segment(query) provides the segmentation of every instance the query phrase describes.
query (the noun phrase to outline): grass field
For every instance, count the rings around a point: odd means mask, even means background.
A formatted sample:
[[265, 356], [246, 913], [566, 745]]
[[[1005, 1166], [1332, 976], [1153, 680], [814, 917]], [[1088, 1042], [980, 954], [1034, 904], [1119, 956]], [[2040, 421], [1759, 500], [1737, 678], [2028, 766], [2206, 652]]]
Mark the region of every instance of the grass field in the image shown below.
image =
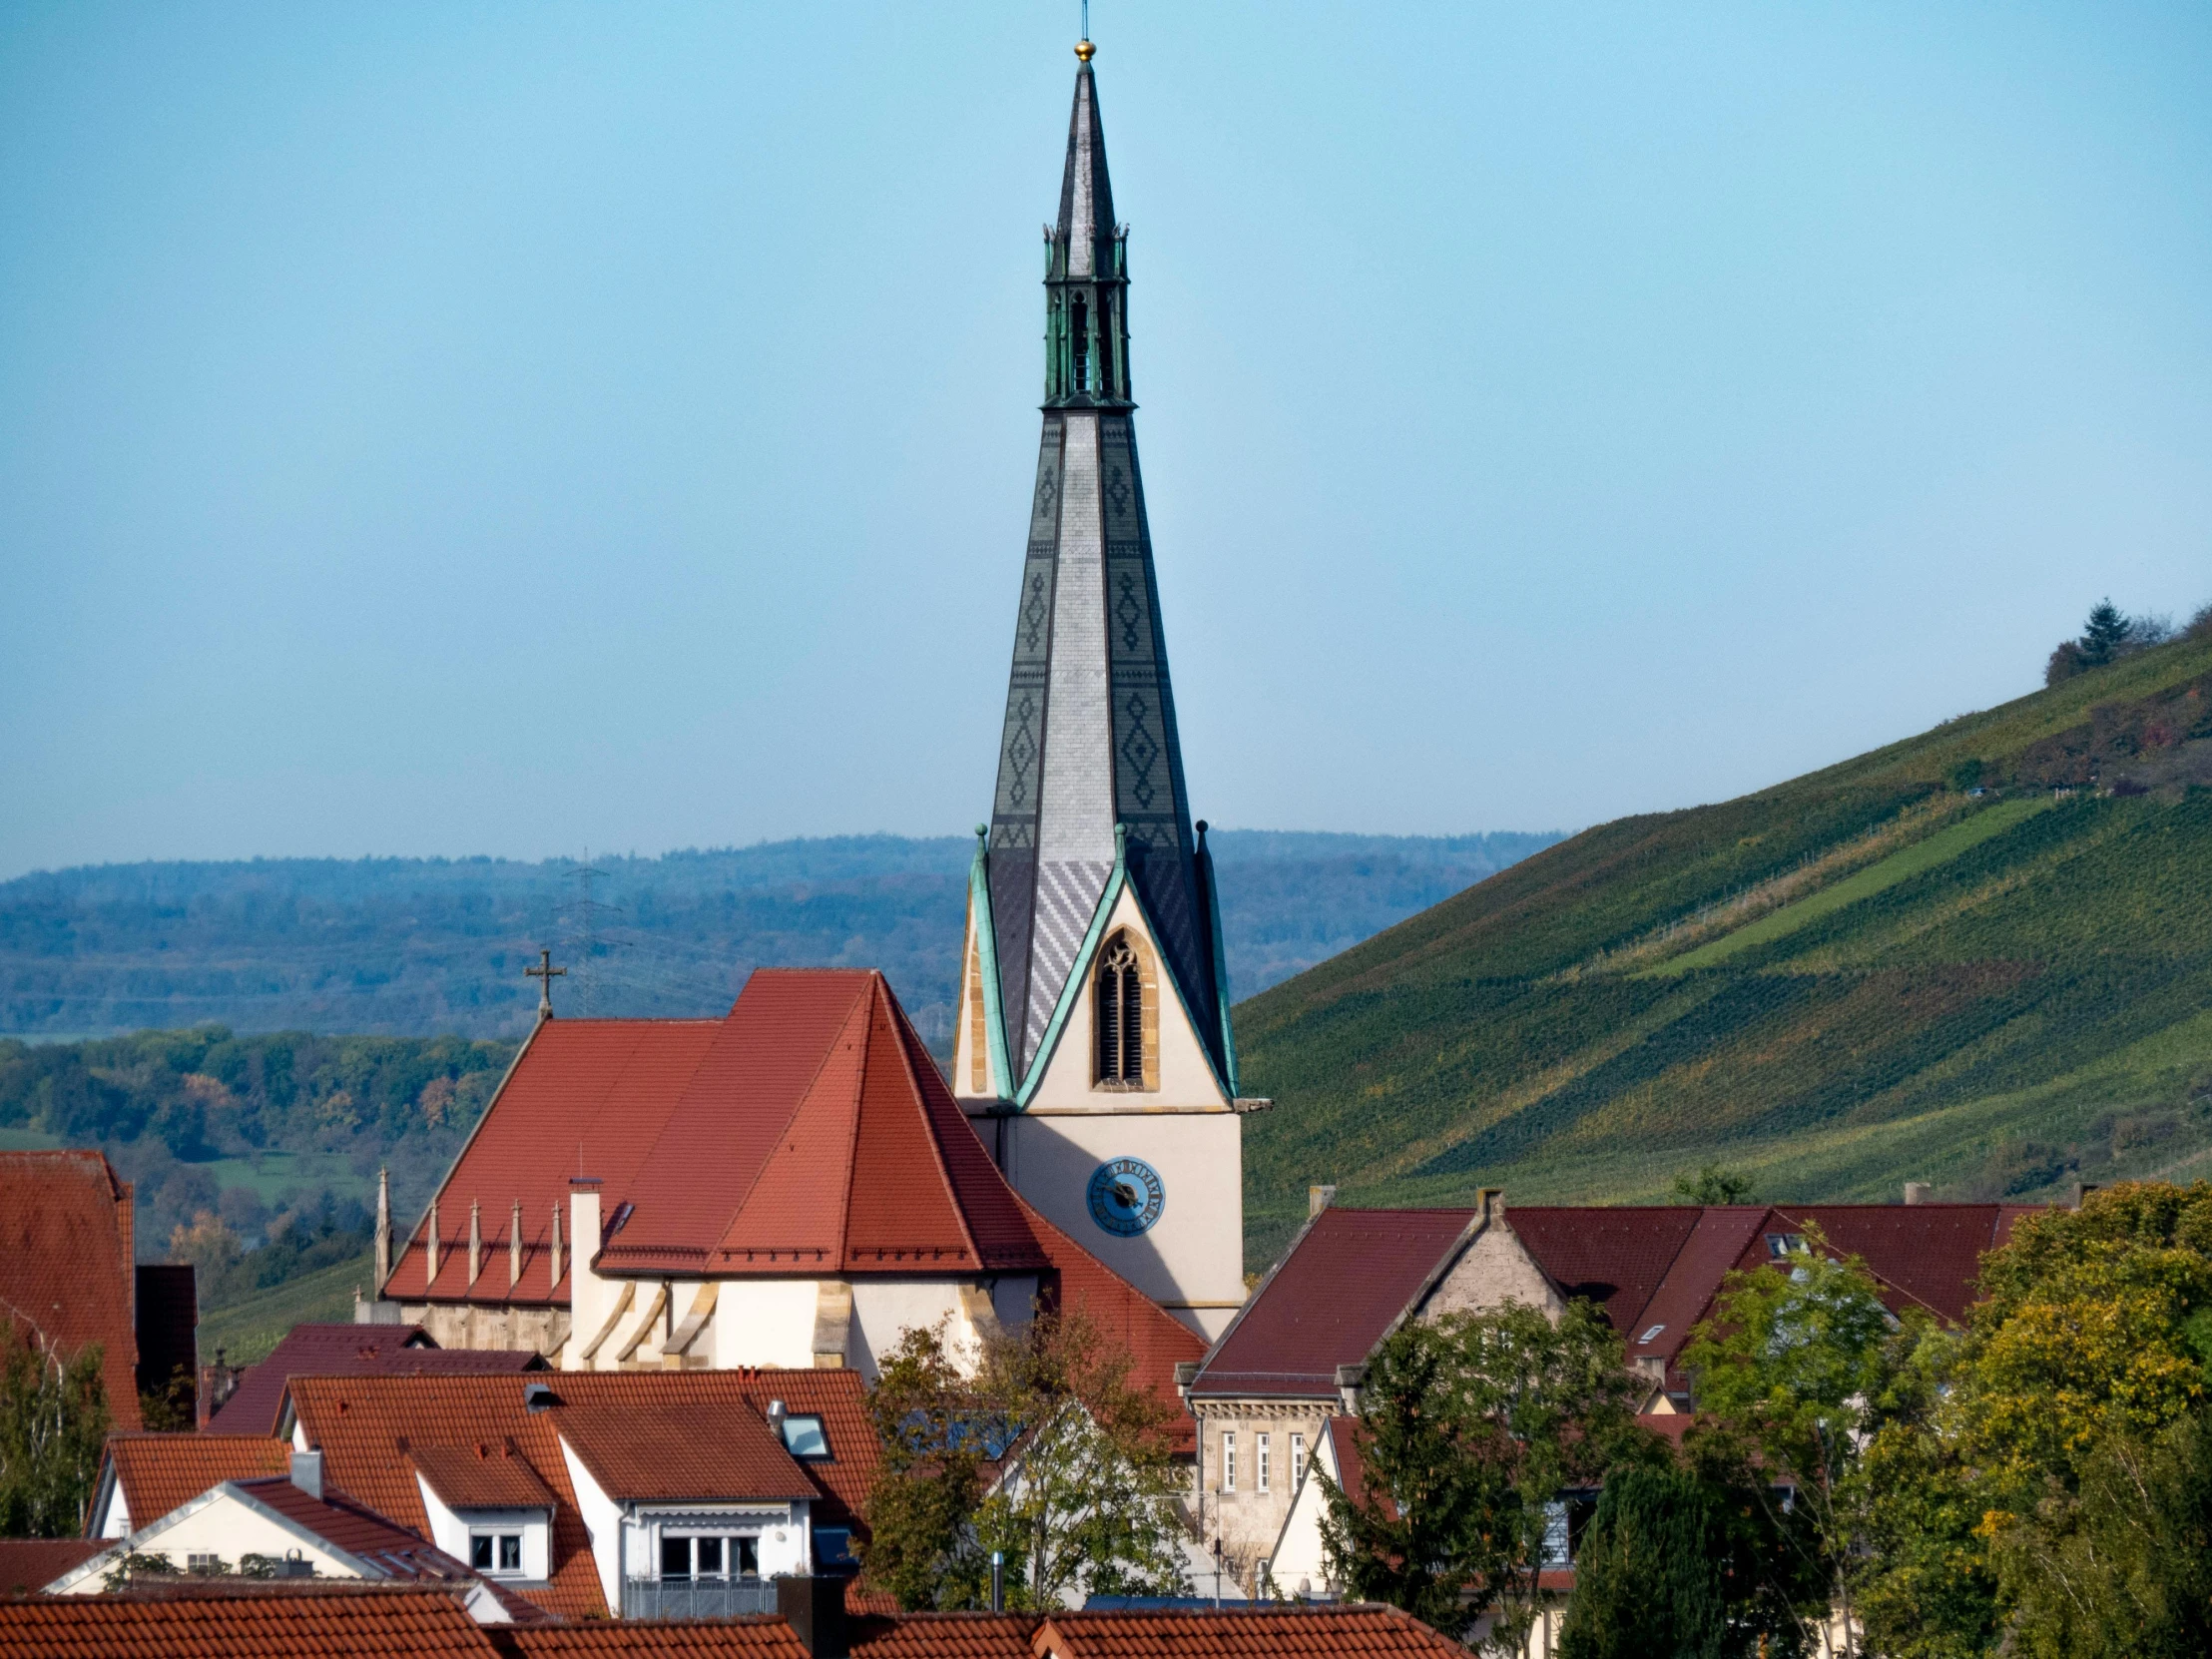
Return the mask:
[[199, 1351], [204, 1364], [213, 1362], [220, 1347], [228, 1364], [251, 1364], [265, 1357], [294, 1324], [351, 1320], [355, 1289], [367, 1293], [373, 1277], [373, 1258], [365, 1253], [357, 1260], [320, 1270], [225, 1308], [204, 1312], [199, 1329]]
[[2182, 641], [1745, 799], [1597, 826], [1238, 1007], [1245, 1084], [1278, 1104], [1247, 1127], [1248, 1262], [1260, 1267], [1302, 1219], [1308, 1184], [1336, 1183], [1345, 1202], [1467, 1203], [1478, 1186], [1502, 1186], [1522, 1201], [1651, 1201], [1709, 1160], [1749, 1170], [1765, 1197], [1894, 1199], [1903, 1180], [1931, 1180], [1944, 1196], [2057, 1197], [2073, 1183], [2174, 1168], [2212, 1172], [2212, 641]]

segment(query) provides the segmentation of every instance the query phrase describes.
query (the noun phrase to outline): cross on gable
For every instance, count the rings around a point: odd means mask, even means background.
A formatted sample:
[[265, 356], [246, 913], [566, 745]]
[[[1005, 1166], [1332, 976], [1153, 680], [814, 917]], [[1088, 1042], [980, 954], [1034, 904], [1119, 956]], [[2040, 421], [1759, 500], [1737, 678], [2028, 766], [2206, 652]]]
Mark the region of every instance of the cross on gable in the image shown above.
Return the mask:
[[551, 966], [549, 949], [541, 949], [539, 966], [525, 968], [525, 975], [541, 981], [541, 998], [538, 1011], [540, 1020], [551, 1018], [553, 1012], [550, 1000], [550, 983], [552, 978], [565, 976], [567, 968]]

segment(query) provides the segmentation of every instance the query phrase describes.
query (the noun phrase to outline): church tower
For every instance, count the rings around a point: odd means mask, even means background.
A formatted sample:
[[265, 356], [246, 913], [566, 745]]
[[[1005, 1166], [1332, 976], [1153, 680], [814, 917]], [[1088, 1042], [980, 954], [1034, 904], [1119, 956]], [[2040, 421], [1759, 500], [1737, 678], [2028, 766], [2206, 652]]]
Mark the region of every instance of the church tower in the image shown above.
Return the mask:
[[1115, 221], [1089, 42], [1081, 44], [1057, 223], [1045, 231], [1045, 401], [991, 824], [981, 828], [970, 883], [953, 1087], [1011, 1183], [1038, 1210], [1203, 1337], [1217, 1337], [1243, 1300], [1240, 1111], [1233, 1038], [1211, 859], [1189, 809], [1133, 428], [1125, 228]]

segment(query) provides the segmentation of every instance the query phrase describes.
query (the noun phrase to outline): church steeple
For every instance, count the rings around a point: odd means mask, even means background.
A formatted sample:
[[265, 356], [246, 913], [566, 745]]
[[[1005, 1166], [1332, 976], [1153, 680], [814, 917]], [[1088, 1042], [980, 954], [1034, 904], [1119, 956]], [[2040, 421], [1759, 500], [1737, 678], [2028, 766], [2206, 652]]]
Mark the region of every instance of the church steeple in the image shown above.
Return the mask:
[[[988, 1093], [1024, 1101], [1072, 1017], [1089, 981], [1109, 913], [1125, 888], [1134, 893], [1160, 958], [1159, 1004], [1186, 1017], [1226, 1099], [1236, 1087], [1209, 862], [1189, 812], [1132, 420], [1128, 354], [1126, 233], [1115, 221], [1089, 42], [1079, 56], [1057, 225], [1046, 231], [1046, 398], [992, 818], [973, 883], [974, 983], [996, 981], [974, 1004], [991, 1040], [963, 1051], [992, 1056]], [[980, 1079], [961, 1078], [963, 1093], [985, 1093]]]
[[1088, 41], [1082, 43], [1057, 224], [1046, 229], [1046, 283], [1048, 291], [1046, 401], [1048, 407], [1130, 407], [1126, 314], [1126, 229], [1116, 223]]

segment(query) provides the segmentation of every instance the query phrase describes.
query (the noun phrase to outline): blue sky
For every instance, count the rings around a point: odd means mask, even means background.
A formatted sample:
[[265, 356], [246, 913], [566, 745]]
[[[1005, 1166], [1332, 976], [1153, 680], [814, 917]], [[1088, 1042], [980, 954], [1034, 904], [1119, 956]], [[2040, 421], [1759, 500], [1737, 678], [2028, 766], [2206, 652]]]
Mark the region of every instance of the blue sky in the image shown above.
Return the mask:
[[[1037, 425], [1040, 225], [1056, 204], [1076, 6], [93, 5], [0, 12], [0, 870], [150, 856], [650, 850], [822, 832], [961, 830], [987, 809]], [[2212, 14], [2204, 6], [1201, 6], [1099, 0], [1092, 22], [1118, 210], [1130, 224], [1139, 430], [1195, 808], [1224, 825], [1429, 832], [1567, 826], [1734, 795], [2023, 692], [2094, 599], [2183, 614], [2212, 597]]]

